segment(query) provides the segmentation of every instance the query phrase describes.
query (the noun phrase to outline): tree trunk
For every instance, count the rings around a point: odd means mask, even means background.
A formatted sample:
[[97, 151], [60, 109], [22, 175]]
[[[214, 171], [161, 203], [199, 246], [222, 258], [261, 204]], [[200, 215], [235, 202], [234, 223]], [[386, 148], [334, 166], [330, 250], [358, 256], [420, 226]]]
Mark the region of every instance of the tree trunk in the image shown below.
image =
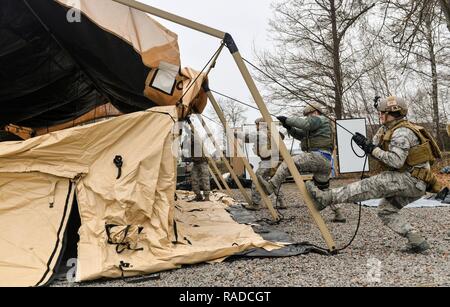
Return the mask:
[[342, 77], [340, 55], [340, 39], [338, 31], [335, 1], [334, 0], [330, 0], [330, 8], [332, 28], [333, 44], [333, 66], [334, 76], [335, 108], [335, 114], [337, 119], [342, 119], [343, 107], [343, 103], [342, 98], [343, 94]]
[[440, 0], [441, 6], [444, 13], [447, 19], [447, 26], [450, 32], [450, 0]]
[[432, 95], [433, 115], [433, 119], [435, 126], [435, 134], [439, 145], [442, 149], [443, 141], [440, 132], [440, 118], [439, 114], [438, 91], [438, 81], [437, 68], [436, 57], [434, 47], [431, 12], [429, 12], [426, 17], [425, 23], [426, 31], [426, 37], [428, 46], [428, 50], [430, 58], [430, 64], [432, 79]]

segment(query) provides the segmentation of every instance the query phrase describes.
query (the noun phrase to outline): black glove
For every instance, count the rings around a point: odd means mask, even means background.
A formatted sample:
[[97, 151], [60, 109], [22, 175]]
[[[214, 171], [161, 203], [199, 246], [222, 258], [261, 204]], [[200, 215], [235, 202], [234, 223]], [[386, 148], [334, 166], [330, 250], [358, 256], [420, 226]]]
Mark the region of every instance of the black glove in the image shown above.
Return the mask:
[[376, 146], [363, 135], [359, 133], [356, 133], [352, 138], [353, 141], [367, 154], [371, 154], [376, 147]]
[[435, 198], [443, 201], [444, 200], [446, 199], [448, 194], [449, 194], [449, 189], [448, 187], [444, 187], [441, 191], [437, 193]]
[[287, 117], [283, 116], [277, 116], [277, 118], [280, 122], [284, 128], [289, 129], [289, 127], [286, 123], [287, 119]]

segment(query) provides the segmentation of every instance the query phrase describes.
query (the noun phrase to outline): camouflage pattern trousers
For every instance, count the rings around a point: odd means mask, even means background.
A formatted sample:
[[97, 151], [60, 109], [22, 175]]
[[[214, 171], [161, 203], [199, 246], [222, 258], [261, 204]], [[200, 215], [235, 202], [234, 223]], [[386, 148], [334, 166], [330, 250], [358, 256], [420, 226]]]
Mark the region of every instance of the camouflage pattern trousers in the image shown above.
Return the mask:
[[[313, 173], [315, 179], [319, 182], [325, 183], [329, 181], [331, 173], [331, 162], [319, 153], [317, 152], [303, 152], [299, 154], [292, 157], [297, 168], [300, 173]], [[288, 167], [286, 162], [283, 162], [278, 168], [275, 174], [270, 181], [276, 189], [281, 185], [290, 174]]]
[[[292, 157], [297, 168], [300, 173], [313, 173], [314, 179], [319, 182], [326, 183], [329, 181], [331, 174], [331, 162], [319, 153], [317, 152], [303, 152], [299, 154]], [[281, 185], [286, 179], [290, 174], [288, 167], [286, 162], [283, 162], [278, 168], [275, 174], [270, 181], [274, 186], [277, 191]], [[337, 205], [331, 205], [330, 208], [335, 212], [339, 209]], [[279, 199], [284, 199], [281, 195]]]
[[[265, 161], [260, 161], [257, 171], [255, 173], [263, 178], [263, 179], [268, 180], [271, 178], [272, 170], [273, 169], [270, 164], [271, 163], [265, 163]], [[263, 205], [263, 203], [261, 195], [256, 188], [256, 184], [252, 183], [251, 191], [251, 195], [252, 201], [255, 205]], [[278, 203], [281, 207], [285, 207], [283, 194], [280, 190], [277, 200], [277, 198], [275, 194], [271, 199], [272, 202], [275, 208], [277, 205], [276, 203], [278, 199]]]
[[204, 192], [205, 198], [208, 194], [209, 196], [210, 188], [210, 176], [208, 166], [208, 162], [204, 161], [200, 161], [200, 162], [195, 161], [193, 165], [193, 167], [191, 177], [191, 183], [193, 192], [197, 195], [201, 195], [201, 190], [205, 191]]
[[386, 171], [378, 175], [335, 189], [330, 190], [333, 204], [358, 202], [366, 200], [382, 198], [378, 210], [378, 216], [386, 226], [401, 236], [406, 237], [408, 233], [416, 232], [412, 225], [407, 222], [399, 213], [402, 208], [422, 197], [426, 192], [426, 183], [413, 177], [407, 172]]

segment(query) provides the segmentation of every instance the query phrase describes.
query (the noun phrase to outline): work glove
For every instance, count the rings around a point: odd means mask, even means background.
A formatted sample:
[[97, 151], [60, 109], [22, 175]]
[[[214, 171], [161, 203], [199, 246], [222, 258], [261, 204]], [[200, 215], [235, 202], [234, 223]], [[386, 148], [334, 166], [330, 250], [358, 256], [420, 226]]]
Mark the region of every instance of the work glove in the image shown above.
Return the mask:
[[283, 116], [277, 116], [277, 118], [280, 122], [284, 128], [288, 129], [291, 128], [287, 125], [286, 120], [287, 122], [287, 117]]
[[353, 141], [367, 154], [371, 154], [376, 147], [376, 146], [363, 135], [359, 133], [356, 133], [352, 138]]
[[449, 189], [448, 187], [444, 187], [441, 191], [437, 193], [435, 198], [441, 200], [445, 200], [447, 196], [449, 193]]

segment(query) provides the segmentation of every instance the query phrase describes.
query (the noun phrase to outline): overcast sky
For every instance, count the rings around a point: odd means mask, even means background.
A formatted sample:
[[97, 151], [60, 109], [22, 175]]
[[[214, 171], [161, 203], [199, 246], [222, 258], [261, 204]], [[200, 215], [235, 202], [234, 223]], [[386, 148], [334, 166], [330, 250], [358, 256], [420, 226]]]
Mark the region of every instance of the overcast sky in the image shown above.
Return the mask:
[[[254, 61], [254, 48], [261, 49], [270, 49], [270, 43], [267, 39], [267, 32], [269, 19], [272, 15], [270, 4], [281, 0], [229, 0], [225, 1], [203, 0], [192, 0], [188, 1], [174, 0], [139, 0], [142, 2], [177, 15], [193, 20], [221, 31], [231, 33], [243, 57]], [[182, 66], [188, 66], [200, 71], [220, 46], [220, 40], [199, 32], [157, 18], [164, 26], [178, 34], [181, 54]], [[244, 101], [253, 103], [251, 96], [228, 50], [224, 49], [216, 67], [209, 76], [211, 89], [215, 90]], [[258, 115], [258, 111], [248, 110], [247, 115], [247, 122], [253, 122]]]

